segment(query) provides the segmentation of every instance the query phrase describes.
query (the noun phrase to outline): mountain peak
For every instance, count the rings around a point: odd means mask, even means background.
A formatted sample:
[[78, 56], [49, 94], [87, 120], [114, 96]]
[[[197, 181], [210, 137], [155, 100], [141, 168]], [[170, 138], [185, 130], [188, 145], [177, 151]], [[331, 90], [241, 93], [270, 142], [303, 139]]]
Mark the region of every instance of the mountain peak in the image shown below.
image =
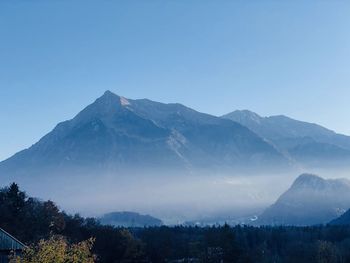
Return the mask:
[[241, 113], [246, 115], [255, 116], [261, 117], [261, 116], [254, 112], [246, 109], [242, 109], [244, 110], [237, 110], [233, 112]]
[[345, 188], [349, 188], [350, 186], [350, 181], [346, 179], [342, 178], [334, 179], [325, 179], [316, 175], [310, 174], [302, 174], [295, 180], [291, 188], [292, 189], [300, 189], [307, 188], [315, 190], [318, 190], [328, 188], [333, 188], [337, 189], [345, 187]]
[[242, 110], [236, 110], [232, 112], [225, 115], [225, 116], [230, 115], [238, 115], [246, 117], [256, 118], [258, 119], [262, 118], [261, 116], [254, 112], [246, 109]]
[[103, 95], [105, 96], [116, 95], [116, 94], [109, 90], [106, 90]]
[[257, 114], [257, 113], [247, 110], [237, 110], [222, 116], [222, 118], [230, 119], [237, 122], [243, 124], [241, 125], [247, 126], [249, 127], [248, 123], [256, 125], [256, 124], [260, 124], [261, 122], [264, 118]]
[[302, 174], [297, 178], [289, 189], [281, 195], [275, 203], [264, 211], [260, 217], [258, 223], [261, 224], [288, 225], [310, 225], [327, 223], [333, 218], [339, 216], [339, 212], [349, 208], [350, 202], [350, 185], [348, 181], [344, 179], [324, 179], [316, 175], [310, 174]]
[[300, 175], [299, 175], [296, 180], [297, 181], [305, 182], [317, 180], [324, 180], [323, 178], [319, 176], [314, 174], [305, 173]]
[[309, 174], [305, 173], [303, 174], [301, 174], [294, 182], [292, 186], [292, 188], [296, 188], [307, 187], [317, 188], [317, 186], [321, 186], [325, 184], [326, 180], [319, 176], [313, 174]]
[[103, 95], [96, 99], [93, 103], [89, 105], [78, 114], [74, 119], [76, 121], [84, 121], [98, 118], [107, 119], [113, 116], [118, 112], [120, 112], [125, 106], [130, 105], [130, 101], [125, 98], [119, 96], [112, 92], [108, 90], [103, 93]]
[[101, 101], [107, 104], [117, 104], [123, 106], [127, 106], [131, 104], [129, 100], [126, 98], [118, 95], [114, 93], [109, 90], [106, 90], [102, 96], [97, 100], [100, 101]]
[[110, 90], [106, 90], [103, 94], [99, 99], [116, 98], [118, 98], [121, 97], [111, 91]]

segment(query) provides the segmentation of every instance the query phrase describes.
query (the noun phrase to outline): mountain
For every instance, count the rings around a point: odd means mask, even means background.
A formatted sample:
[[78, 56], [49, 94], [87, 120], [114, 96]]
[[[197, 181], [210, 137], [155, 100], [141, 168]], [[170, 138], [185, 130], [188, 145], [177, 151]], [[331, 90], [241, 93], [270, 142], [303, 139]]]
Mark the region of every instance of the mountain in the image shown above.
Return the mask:
[[73, 119], [59, 123], [53, 130], [28, 149], [21, 151], [10, 158], [0, 163], [0, 175], [8, 175], [29, 176], [41, 174], [74, 174], [95, 171], [99, 173], [132, 169], [138, 170], [157, 169], [178, 169], [186, 171], [198, 168], [203, 169], [211, 167], [237, 169], [246, 167], [262, 169], [269, 166], [289, 164], [287, 159], [274, 147], [247, 128], [236, 122], [201, 113], [177, 103], [165, 104], [145, 99], [135, 100], [127, 99], [108, 91], [99, 98], [76, 115]]
[[282, 115], [278, 116], [262, 117], [255, 113], [247, 110], [233, 112], [222, 116], [222, 118], [229, 119], [239, 123], [247, 127], [263, 138], [270, 142], [276, 147], [298, 163], [309, 166], [316, 167], [332, 165], [335, 166], [343, 165], [348, 166], [350, 159], [350, 137], [336, 133], [319, 125], [295, 120]]
[[103, 215], [99, 220], [103, 225], [111, 225], [119, 227], [140, 227], [159, 226], [163, 225], [163, 222], [159, 219], [156, 218], [149, 215], [142, 215], [138, 213], [133, 212], [129, 212], [123, 211], [125, 212], [114, 212]]
[[260, 225], [311, 225], [328, 223], [331, 220], [337, 217], [350, 208], [350, 181], [343, 179], [329, 179], [327, 180], [315, 175], [307, 174], [303, 174], [296, 179], [290, 188], [290, 189], [283, 193], [273, 205], [265, 210], [259, 217], [256, 223]]

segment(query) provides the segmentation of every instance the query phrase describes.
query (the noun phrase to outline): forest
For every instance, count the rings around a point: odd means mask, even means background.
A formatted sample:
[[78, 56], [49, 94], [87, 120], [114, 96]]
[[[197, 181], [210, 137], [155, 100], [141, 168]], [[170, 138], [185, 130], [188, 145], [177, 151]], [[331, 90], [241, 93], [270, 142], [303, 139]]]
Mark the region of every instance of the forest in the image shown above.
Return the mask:
[[78, 215], [70, 215], [60, 210], [53, 201], [43, 201], [27, 196], [25, 192], [20, 190], [18, 185], [14, 183], [0, 190], [0, 227], [7, 231], [27, 245], [37, 244], [41, 240], [47, 240], [54, 236], [64, 237], [71, 243], [75, 243], [93, 239], [92, 252], [95, 256], [95, 261], [103, 263], [126, 262], [235, 262], [243, 263], [264, 262], [308, 262], [337, 263], [350, 262], [350, 226], [342, 226], [324, 225], [308, 227], [278, 227], [266, 226], [262, 227], [244, 226], [228, 226], [230, 225], [203, 227], [168, 226], [141, 228], [121, 228], [101, 225], [95, 218], [84, 218]]

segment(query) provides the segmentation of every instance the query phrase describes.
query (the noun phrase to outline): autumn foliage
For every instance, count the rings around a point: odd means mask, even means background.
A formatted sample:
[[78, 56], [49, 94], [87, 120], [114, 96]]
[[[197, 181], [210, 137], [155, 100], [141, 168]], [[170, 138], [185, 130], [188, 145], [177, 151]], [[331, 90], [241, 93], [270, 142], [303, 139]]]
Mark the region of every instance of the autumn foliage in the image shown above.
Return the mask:
[[91, 237], [91, 239], [74, 244], [69, 244], [65, 238], [61, 236], [54, 236], [47, 240], [40, 240], [38, 244], [27, 247], [24, 251], [22, 256], [14, 256], [10, 261], [10, 263], [94, 263], [96, 258], [91, 251], [94, 241]]

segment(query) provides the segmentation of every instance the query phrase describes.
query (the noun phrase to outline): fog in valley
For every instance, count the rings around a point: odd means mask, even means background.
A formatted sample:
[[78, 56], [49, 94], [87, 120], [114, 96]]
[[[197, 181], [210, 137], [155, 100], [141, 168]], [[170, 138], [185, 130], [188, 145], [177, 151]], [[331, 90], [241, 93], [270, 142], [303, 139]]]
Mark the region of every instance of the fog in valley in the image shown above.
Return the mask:
[[223, 222], [239, 223], [248, 221], [258, 215], [266, 208], [275, 202], [278, 197], [289, 188], [298, 175], [304, 172], [314, 173], [326, 178], [347, 178], [347, 171], [315, 170], [304, 170], [300, 169], [285, 173], [258, 174], [232, 173], [200, 173], [152, 172], [134, 172], [103, 175], [97, 173], [80, 175], [45, 176], [36, 178], [22, 178], [17, 181], [22, 189], [26, 191], [30, 196], [34, 196], [44, 200], [49, 199], [54, 201], [63, 209], [72, 214], [79, 213], [84, 216], [98, 217], [105, 213], [116, 211], [133, 211], [158, 217], [166, 224], [176, 224], [190, 221], [194, 222], [198, 221], [210, 223]]

